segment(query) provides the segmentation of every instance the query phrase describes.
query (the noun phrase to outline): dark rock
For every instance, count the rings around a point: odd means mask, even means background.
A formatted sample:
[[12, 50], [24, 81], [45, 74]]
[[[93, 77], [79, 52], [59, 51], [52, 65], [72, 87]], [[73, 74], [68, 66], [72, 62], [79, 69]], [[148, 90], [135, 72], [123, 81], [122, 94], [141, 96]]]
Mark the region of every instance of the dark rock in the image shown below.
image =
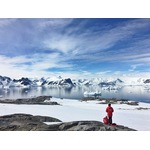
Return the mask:
[[27, 86], [28, 85], [32, 85], [32, 81], [30, 79], [22, 77], [22, 78], [18, 80], [14, 79], [13, 81], [15, 82], [19, 82], [23, 85]]
[[139, 105], [139, 102], [134, 101], [130, 101], [126, 99], [122, 99], [110, 98], [105, 99], [107, 98], [98, 98], [86, 97], [88, 98], [84, 98], [80, 101], [87, 101], [98, 100], [99, 101], [98, 104], [110, 104], [108, 103], [115, 104], [123, 104], [132, 105], [136, 106]]
[[96, 100], [100, 100], [94, 97], [85, 97], [80, 100], [82, 101], [89, 101]]
[[5, 83], [6, 87], [11, 81], [11, 78], [4, 76], [0, 76], [0, 85], [4, 86], [4, 81]]
[[33, 104], [48, 105], [60, 105], [56, 102], [50, 101], [50, 98], [52, 98], [52, 96], [38, 96], [40, 97], [30, 98], [20, 99], [12, 100], [10, 99], [0, 100], [0, 103], [4, 103], [15, 104]]
[[120, 82], [118, 83], [123, 83], [123, 81], [118, 78], [117, 79], [115, 82], [115, 83]]
[[61, 120], [51, 117], [45, 116], [34, 116], [34, 118], [42, 122], [61, 122]]
[[0, 76], [0, 81], [11, 81], [11, 78], [4, 76]]
[[61, 121], [55, 118], [44, 116], [34, 116], [27, 114], [13, 114], [11, 115], [1, 116], [0, 119], [0, 130], [3, 131], [31, 131], [29, 130], [42, 131], [49, 130], [49, 126], [42, 122], [61, 122]]
[[64, 79], [63, 79], [60, 77], [59, 76], [58, 80], [55, 81], [51, 80], [52, 81], [47, 80], [43, 81], [42, 86], [48, 85], [51, 86], [69, 86], [71, 87], [75, 86], [71, 79], [70, 78]]
[[74, 85], [71, 79], [69, 78], [67, 79], [61, 80], [59, 84], [60, 85], [68, 85], [68, 84], [72, 86], [74, 86]]
[[148, 79], [144, 81], [145, 85], [147, 83], [150, 83], [150, 79]]
[[126, 103], [129, 105], [135, 105], [133, 106], [138, 105], [139, 105], [138, 102], [133, 101], [131, 102]]
[[134, 129], [130, 129], [130, 128], [118, 125], [116, 126], [112, 126], [106, 125], [101, 122], [97, 121], [75, 121], [71, 122], [67, 122], [58, 124], [56, 126], [54, 125], [49, 125], [49, 130], [52, 130], [53, 128], [57, 131], [135, 131]]
[[116, 126], [112, 126], [106, 125], [101, 122], [97, 121], [81, 121], [65, 122], [56, 124], [48, 125], [43, 122], [61, 122], [60, 120], [55, 118], [44, 116], [34, 116], [27, 114], [13, 114], [11, 115], [1, 116], [0, 119], [0, 131], [135, 131], [134, 129], [130, 129], [130, 128], [118, 125]]
[[138, 108], [135, 109], [139, 110], [150, 110], [150, 108], [138, 107]]

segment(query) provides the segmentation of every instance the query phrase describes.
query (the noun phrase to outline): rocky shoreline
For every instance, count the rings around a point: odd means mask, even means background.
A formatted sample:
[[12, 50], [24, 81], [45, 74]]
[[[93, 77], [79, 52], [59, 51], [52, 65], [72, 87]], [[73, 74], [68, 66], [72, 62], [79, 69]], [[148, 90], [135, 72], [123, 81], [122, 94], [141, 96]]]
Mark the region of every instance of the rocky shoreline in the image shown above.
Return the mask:
[[139, 103], [135, 101], [131, 101], [126, 99], [122, 99], [110, 98], [105, 99], [107, 98], [99, 98], [89, 97], [85, 97], [87, 98], [82, 98], [81, 101], [89, 101], [96, 100], [100, 102], [97, 104], [110, 104], [108, 103], [115, 104], [123, 104], [132, 105], [136, 106], [140, 104]]
[[[0, 131], [136, 131], [136, 130], [123, 126], [119, 125], [115, 126], [111, 126], [103, 124], [102, 122], [96, 121], [77, 121], [67, 122], [63, 122], [60, 120], [52, 117], [42, 116], [35, 116], [28, 114], [12, 114], [10, 115], [1, 116], [0, 119]], [[53, 123], [51, 125], [47, 125], [46, 122], [49, 123], [49, 122]], [[57, 124], [54, 123], [57, 122]]]
[[[40, 96], [31, 98], [10, 99], [6, 99], [2, 100], [1, 98], [0, 103], [11, 104], [28, 104], [35, 105], [33, 104], [44, 105], [60, 105], [59, 103], [52, 101], [51, 100], [52, 96]], [[107, 99], [105, 98], [98, 98], [90, 97], [87, 97], [83, 98], [79, 101], [88, 101], [97, 100], [99, 103], [96, 104], [109, 104], [107, 103], [116, 104], [123, 104], [132, 105], [136, 106], [140, 104], [139, 103], [134, 101], [132, 101], [125, 99], [108, 98]]]
[[30, 105], [36, 104], [41, 105], [61, 105], [56, 102], [51, 101], [52, 96], [40, 96], [38, 97], [29, 98], [15, 99], [8, 99], [0, 100], [0, 103], [11, 104], [29, 104], [27, 105], [31, 104]]

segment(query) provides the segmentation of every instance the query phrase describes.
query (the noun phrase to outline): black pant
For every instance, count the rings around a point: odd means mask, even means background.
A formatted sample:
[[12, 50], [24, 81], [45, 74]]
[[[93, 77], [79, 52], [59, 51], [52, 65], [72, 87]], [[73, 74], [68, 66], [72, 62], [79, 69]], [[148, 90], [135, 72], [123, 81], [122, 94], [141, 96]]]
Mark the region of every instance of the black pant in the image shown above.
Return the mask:
[[109, 120], [109, 124], [112, 124], [112, 117], [108, 117]]

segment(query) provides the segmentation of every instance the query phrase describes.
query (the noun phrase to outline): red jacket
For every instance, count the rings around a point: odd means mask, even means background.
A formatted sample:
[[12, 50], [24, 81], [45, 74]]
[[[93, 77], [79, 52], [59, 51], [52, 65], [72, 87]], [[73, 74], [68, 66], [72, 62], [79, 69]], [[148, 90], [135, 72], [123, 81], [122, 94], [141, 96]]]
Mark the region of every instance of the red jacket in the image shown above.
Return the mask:
[[106, 110], [108, 117], [112, 117], [114, 110], [111, 106], [108, 106], [106, 109]]

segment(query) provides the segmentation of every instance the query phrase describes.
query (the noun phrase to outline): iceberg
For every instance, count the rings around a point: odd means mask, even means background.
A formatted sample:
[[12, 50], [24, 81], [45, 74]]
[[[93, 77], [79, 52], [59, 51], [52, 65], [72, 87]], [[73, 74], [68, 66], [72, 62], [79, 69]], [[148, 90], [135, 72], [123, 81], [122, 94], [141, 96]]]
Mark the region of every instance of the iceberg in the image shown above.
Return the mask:
[[98, 96], [101, 96], [101, 92], [98, 91], [92, 92], [85, 91], [84, 94], [84, 96], [96, 96], [94, 97]]

